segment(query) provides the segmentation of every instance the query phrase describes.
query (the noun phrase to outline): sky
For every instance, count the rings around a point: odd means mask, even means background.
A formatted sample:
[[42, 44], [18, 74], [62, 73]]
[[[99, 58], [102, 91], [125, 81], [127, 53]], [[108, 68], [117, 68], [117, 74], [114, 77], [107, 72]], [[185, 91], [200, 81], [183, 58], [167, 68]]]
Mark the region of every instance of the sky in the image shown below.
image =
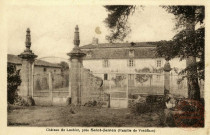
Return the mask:
[[[21, 53], [25, 48], [25, 41], [26, 29], [30, 27], [31, 33], [32, 46], [31, 48], [34, 53], [38, 55], [38, 59], [42, 59], [44, 57], [49, 57], [53, 56], [62, 58], [67, 59], [69, 58], [66, 54], [71, 51], [74, 45], [73, 44], [74, 29], [77, 24], [79, 26], [80, 36], [80, 46], [90, 44], [94, 36], [99, 39], [99, 43], [104, 43], [108, 42], [105, 38], [109, 33], [109, 31], [104, 22], [104, 21], [108, 14], [103, 6], [99, 5], [67, 5], [69, 6], [60, 5], [46, 6], [48, 5], [36, 6], [26, 5], [12, 6], [12, 5], [7, 8], [7, 14], [6, 18], [7, 22], [8, 46], [8, 53], [17, 55]], [[165, 10], [158, 6], [145, 6], [143, 10], [141, 9], [137, 10], [133, 15], [129, 17], [129, 23], [131, 27], [131, 32], [124, 41], [133, 42], [157, 41], [164, 40], [170, 40], [175, 35], [175, 31], [173, 29], [175, 25], [174, 16], [166, 12]]]

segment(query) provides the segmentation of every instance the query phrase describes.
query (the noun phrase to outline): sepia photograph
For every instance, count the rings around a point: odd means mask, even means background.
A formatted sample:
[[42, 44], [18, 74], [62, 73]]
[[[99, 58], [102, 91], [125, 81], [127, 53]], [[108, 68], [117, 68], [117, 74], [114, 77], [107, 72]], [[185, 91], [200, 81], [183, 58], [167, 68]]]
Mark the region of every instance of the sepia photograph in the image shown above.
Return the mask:
[[[109, 4], [99, 5], [95, 4], [61, 5], [57, 4], [50, 5], [10, 4], [7, 8], [6, 12], [7, 30], [7, 54], [6, 58], [7, 72], [7, 91], [5, 96], [7, 96], [7, 127], [46, 127], [46, 131], [54, 131], [59, 130], [51, 127], [67, 127], [66, 130], [72, 131], [80, 130], [75, 127], [85, 127], [90, 131], [105, 130], [115, 132], [129, 132], [130, 128], [141, 128], [142, 132], [155, 132], [153, 128], [161, 128], [202, 129], [206, 128], [205, 121], [205, 63], [205, 17], [206, 9], [205, 5], [165, 5], [137, 4]], [[127, 129], [116, 129], [114, 128], [126, 128]], [[104, 127], [113, 127], [108, 129]]]

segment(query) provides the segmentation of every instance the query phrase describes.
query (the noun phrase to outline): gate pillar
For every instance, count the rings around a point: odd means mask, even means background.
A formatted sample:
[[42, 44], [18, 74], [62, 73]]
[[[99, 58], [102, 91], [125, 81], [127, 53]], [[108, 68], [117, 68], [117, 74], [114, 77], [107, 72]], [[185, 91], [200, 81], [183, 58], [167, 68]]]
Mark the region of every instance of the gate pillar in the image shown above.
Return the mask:
[[83, 66], [83, 61], [82, 63], [83, 58], [86, 54], [81, 51], [79, 47], [80, 42], [79, 35], [79, 30], [78, 26], [75, 27], [74, 40], [74, 46], [73, 50], [69, 53], [66, 55], [70, 56], [70, 77], [69, 81], [71, 92], [71, 104], [77, 105], [81, 105], [81, 69]]
[[171, 67], [169, 61], [166, 61], [166, 62], [163, 69], [164, 71], [164, 96], [165, 96], [170, 93], [170, 75]]
[[26, 31], [26, 42], [25, 40], [26, 49], [19, 55], [17, 56], [20, 57], [22, 60], [21, 77], [22, 82], [21, 83], [19, 95], [25, 100], [30, 104], [28, 105], [35, 105], [35, 103], [33, 99], [32, 100], [33, 78], [32, 67], [36, 57], [38, 57], [30, 50], [31, 44], [31, 38], [30, 31], [29, 27]]

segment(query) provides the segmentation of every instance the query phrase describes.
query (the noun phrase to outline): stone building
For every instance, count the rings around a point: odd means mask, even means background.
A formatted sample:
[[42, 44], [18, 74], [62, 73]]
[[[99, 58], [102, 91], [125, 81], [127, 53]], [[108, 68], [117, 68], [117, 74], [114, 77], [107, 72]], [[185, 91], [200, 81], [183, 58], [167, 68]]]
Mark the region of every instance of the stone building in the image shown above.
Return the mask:
[[[47, 61], [39, 60], [35, 60], [34, 65], [34, 75], [41, 74], [47, 74], [48, 72], [57, 73], [55, 74], [60, 74], [61, 72], [61, 66], [57, 64], [48, 62]], [[14, 64], [16, 65], [16, 69], [18, 70], [22, 68], [22, 62], [21, 58], [20, 58], [17, 56], [12, 54], [8, 54], [7, 57], [7, 62], [10, 63]]]
[[[132, 87], [137, 85], [136, 80], [137, 76], [136, 74], [143, 72], [148, 72], [152, 74], [152, 79], [147, 85], [145, 81], [144, 86], [149, 85], [147, 86], [151, 87], [151, 85], [159, 87], [163, 86], [164, 80], [164, 73], [163, 69], [166, 62], [165, 58], [156, 57], [155, 49], [157, 45], [153, 42], [145, 42], [127, 43], [129, 42], [121, 43], [99, 43], [97, 38], [93, 38], [93, 43], [82, 46], [79, 48], [87, 55], [83, 59], [83, 63], [84, 67], [90, 69], [94, 73], [98, 73], [97, 75], [103, 79], [105, 84], [106, 81], [113, 80], [113, 74], [123, 73], [128, 74], [128, 84]], [[186, 60], [179, 61], [181, 59], [177, 57], [169, 61], [171, 67], [170, 76], [170, 88], [172, 93], [182, 93], [181, 95], [187, 96], [187, 83], [186, 79], [183, 81], [178, 81], [183, 77], [177, 74], [182, 70], [186, 68]], [[203, 96], [203, 82], [199, 81], [201, 89], [201, 96]]]
[[[84, 67], [89, 69], [94, 72], [100, 72], [104, 73], [109, 72], [118, 72], [133, 73], [135, 72], [146, 68], [150, 70], [150, 72], [153, 72], [154, 70], [158, 70], [162, 69], [165, 63], [165, 59], [163, 58], [159, 58], [155, 57], [155, 48], [156, 46], [153, 42], [152, 44], [147, 42], [127, 43], [98, 43], [98, 40], [94, 39], [92, 44], [85, 45], [80, 47], [82, 51], [86, 53], [86, 57], [84, 57], [83, 63]], [[175, 58], [170, 61], [170, 64], [172, 68], [172, 69], [180, 71], [186, 67], [186, 61], [184, 60], [180, 61], [179, 58]]]

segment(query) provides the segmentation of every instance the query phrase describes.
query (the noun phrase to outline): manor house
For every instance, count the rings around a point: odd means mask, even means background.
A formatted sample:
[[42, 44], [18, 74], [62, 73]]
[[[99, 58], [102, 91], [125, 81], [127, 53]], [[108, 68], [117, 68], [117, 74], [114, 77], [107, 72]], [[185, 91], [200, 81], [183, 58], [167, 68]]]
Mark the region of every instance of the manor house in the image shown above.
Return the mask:
[[[94, 38], [93, 37], [93, 42], [90, 44], [82, 46], [80, 48], [85, 54], [86, 52], [86, 57], [84, 57], [83, 62], [84, 67], [89, 69], [94, 72], [99, 72], [103, 73], [112, 72], [118, 72], [133, 73], [146, 68], [150, 70], [150, 72], [153, 72], [159, 69], [162, 69], [165, 63], [165, 59], [163, 58], [159, 58], [155, 56], [155, 51], [156, 45], [153, 43], [144, 42], [128, 43], [98, 43], [98, 39]], [[174, 70], [179, 71], [180, 71], [186, 67], [186, 61], [184, 60], [180, 61], [179, 58], [175, 58], [169, 61], [172, 69], [172, 74]], [[106, 74], [105, 77], [106, 79]]]

